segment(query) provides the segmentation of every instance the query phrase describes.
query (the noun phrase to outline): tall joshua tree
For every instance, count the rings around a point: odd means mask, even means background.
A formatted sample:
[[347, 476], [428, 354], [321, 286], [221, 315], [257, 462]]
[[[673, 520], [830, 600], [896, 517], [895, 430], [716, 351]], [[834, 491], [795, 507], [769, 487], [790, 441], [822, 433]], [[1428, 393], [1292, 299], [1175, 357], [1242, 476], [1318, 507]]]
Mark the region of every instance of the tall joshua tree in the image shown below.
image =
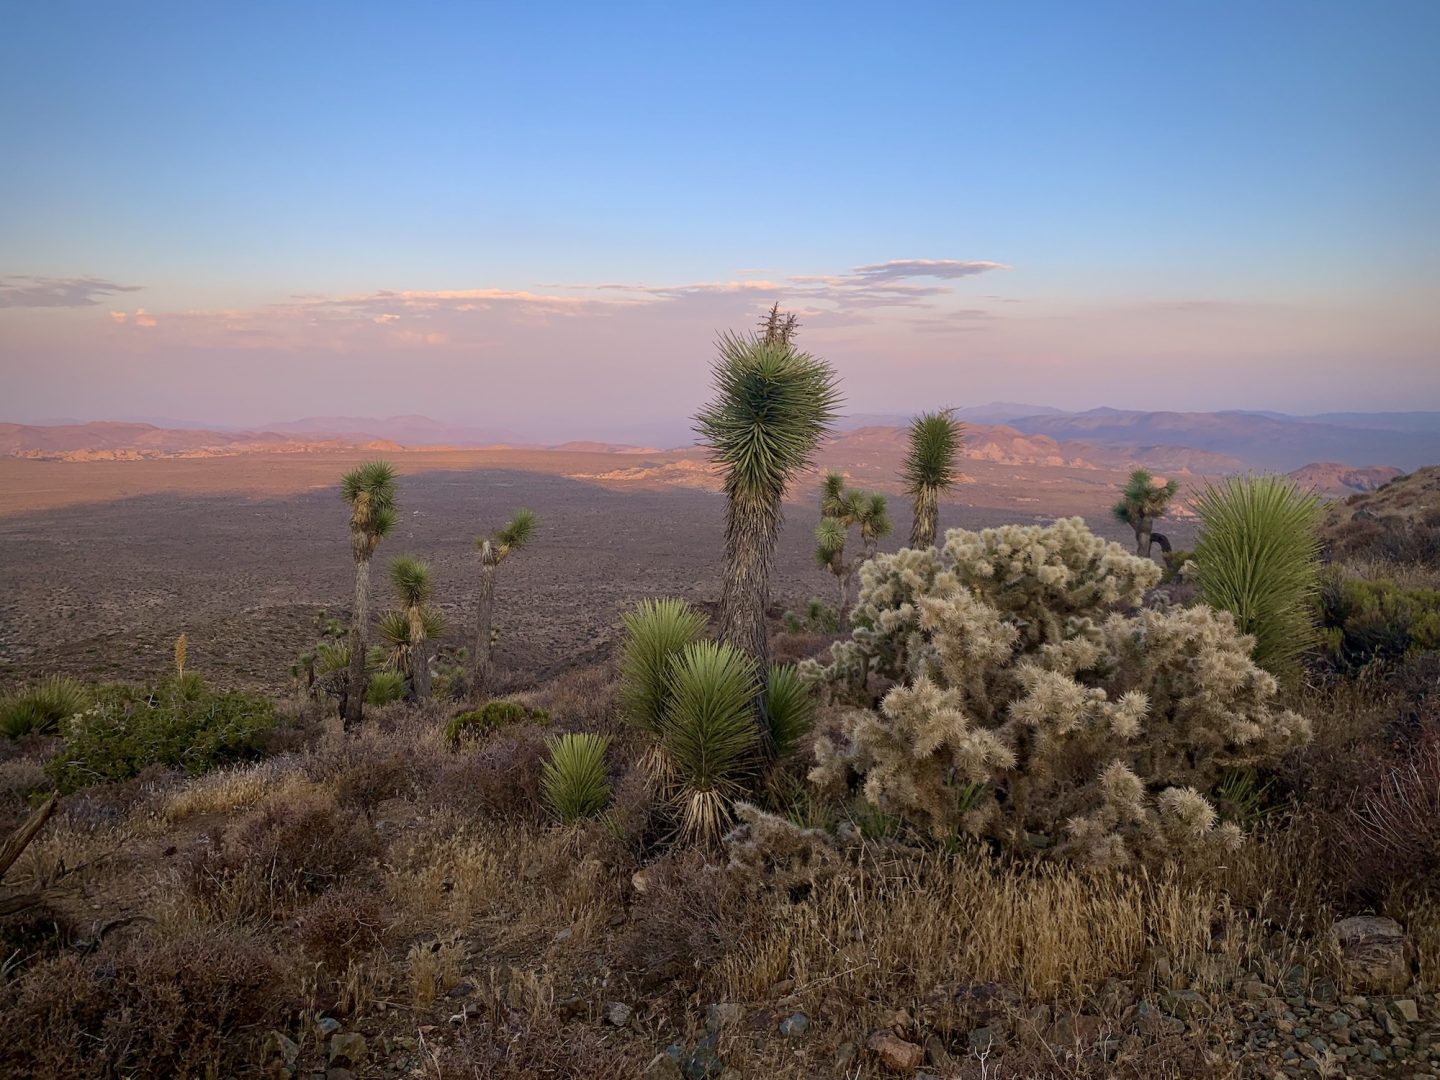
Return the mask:
[[[429, 700], [431, 689], [428, 648], [432, 631], [439, 632], [442, 627], [437, 615], [429, 605], [434, 591], [429, 565], [414, 556], [400, 556], [391, 564], [391, 578], [401, 610], [395, 614], [403, 618], [403, 641], [391, 641], [392, 646], [403, 650], [404, 667], [410, 678], [414, 697], [418, 701]], [[400, 626], [396, 625], [386, 635], [393, 638]]]
[[478, 537], [476, 544], [481, 559], [481, 583], [477, 606], [475, 645], [471, 659], [471, 694], [477, 703], [483, 698], [491, 677], [491, 643], [493, 620], [495, 577], [498, 566], [512, 553], [525, 547], [533, 537], [537, 522], [536, 515], [529, 509], [520, 509], [505, 525], [488, 536]]
[[939, 497], [955, 484], [957, 476], [957, 459], [963, 444], [963, 424], [955, 418], [953, 408], [924, 413], [912, 420], [909, 431], [909, 447], [902, 466], [902, 476], [913, 505], [913, 515], [910, 543], [911, 548], [926, 548], [934, 546], [938, 529]]
[[1165, 514], [1169, 504], [1179, 490], [1179, 483], [1173, 479], [1162, 485], [1157, 484], [1148, 469], [1140, 468], [1132, 472], [1119, 500], [1112, 508], [1112, 513], [1117, 520], [1130, 526], [1136, 534], [1136, 554], [1147, 557], [1151, 555], [1152, 543], [1159, 543], [1167, 553], [1171, 548], [1168, 538], [1153, 531], [1154, 521]]
[[775, 307], [758, 335], [723, 334], [713, 368], [715, 396], [696, 417], [696, 430], [723, 471], [726, 499], [726, 566], [719, 615], [720, 637], [755, 660], [755, 671], [766, 671], [768, 646], [765, 614], [769, 598], [769, 578], [782, 518], [781, 497], [796, 474], [810, 464], [818, 444], [833, 422], [840, 396], [834, 371], [825, 361], [794, 349], [795, 320], [782, 314]]
[[395, 472], [389, 463], [377, 460], [366, 463], [342, 477], [341, 496], [351, 509], [350, 524], [353, 557], [356, 565], [355, 591], [349, 639], [349, 666], [343, 705], [344, 724], [347, 729], [360, 721], [367, 678], [366, 659], [369, 613], [370, 561], [381, 539], [397, 524]]

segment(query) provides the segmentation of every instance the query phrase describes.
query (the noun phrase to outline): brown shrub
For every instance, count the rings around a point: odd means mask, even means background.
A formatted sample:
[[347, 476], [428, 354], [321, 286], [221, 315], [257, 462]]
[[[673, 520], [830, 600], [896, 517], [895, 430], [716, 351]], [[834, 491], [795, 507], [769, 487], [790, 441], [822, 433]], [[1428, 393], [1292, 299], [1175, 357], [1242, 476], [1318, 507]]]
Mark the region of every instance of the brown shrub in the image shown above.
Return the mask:
[[544, 742], [545, 730], [528, 724], [498, 732], [443, 764], [437, 776], [424, 793], [424, 800], [434, 807], [462, 813], [511, 819], [540, 820], [544, 813], [539, 793], [542, 769], [547, 753]]
[[352, 885], [345, 885], [324, 893], [300, 912], [295, 921], [294, 934], [301, 951], [308, 960], [322, 964], [333, 977], [342, 974], [353, 956], [378, 949], [383, 945], [382, 937], [392, 916], [381, 895]]
[[236, 1075], [251, 1056], [252, 1040], [262, 1029], [285, 1022], [286, 969], [277, 956], [241, 932], [212, 927], [168, 941], [135, 939], [122, 946], [85, 957], [70, 953], [40, 963], [0, 991], [0, 1015], [5, 1018], [6, 1037], [0, 1040], [0, 1075], [76, 1077]]
[[576, 669], [562, 674], [537, 696], [537, 703], [548, 711], [554, 723], [568, 730], [608, 732], [613, 733], [623, 726], [617, 711], [618, 680], [610, 664]]
[[191, 895], [212, 911], [240, 918], [265, 915], [308, 894], [317, 894], [361, 870], [379, 853], [379, 842], [372, 825], [355, 809], [338, 805], [333, 795], [322, 790], [298, 788], [286, 792], [284, 798], [270, 797], [210, 839], [210, 844], [192, 858], [188, 883]]
[[1340, 818], [1340, 843], [1350, 858], [1355, 886], [1370, 896], [1405, 884], [1440, 884], [1440, 731], [1427, 736], [1407, 759], [1382, 772], [1378, 780], [1360, 792]]

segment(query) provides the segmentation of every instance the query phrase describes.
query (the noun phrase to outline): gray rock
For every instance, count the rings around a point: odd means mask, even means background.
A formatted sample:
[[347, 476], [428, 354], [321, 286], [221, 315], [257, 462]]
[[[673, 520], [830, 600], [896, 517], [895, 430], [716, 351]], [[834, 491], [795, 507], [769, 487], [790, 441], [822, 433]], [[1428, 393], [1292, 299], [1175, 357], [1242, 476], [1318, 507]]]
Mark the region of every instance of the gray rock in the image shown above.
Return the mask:
[[295, 1069], [298, 1059], [300, 1050], [299, 1045], [279, 1031], [271, 1031], [267, 1036], [262, 1046], [262, 1060], [279, 1059], [289, 1071]]
[[328, 1037], [339, 1031], [342, 1026], [339, 1021], [329, 1017], [321, 1017], [317, 1022], [317, 1026], [323, 1038]]
[[1346, 976], [1356, 989], [1365, 992], [1402, 993], [1409, 982], [1409, 943], [1403, 928], [1392, 919], [1376, 916], [1355, 916], [1337, 921], [1332, 930], [1340, 950]]
[[783, 1020], [779, 1026], [780, 1034], [788, 1038], [796, 1038], [804, 1034], [809, 1026], [809, 1019], [805, 1014], [797, 1012]]
[[729, 1002], [711, 1004], [707, 1011], [707, 1030], [713, 1033], [737, 1024], [744, 1018], [745, 1010], [743, 1006], [737, 1003]]
[[643, 1080], [683, 1080], [683, 1075], [679, 1065], [675, 1059], [666, 1053], [660, 1053], [653, 1058], [641, 1074]]
[[632, 1007], [622, 1001], [609, 1002], [605, 1007], [605, 1021], [616, 1027], [625, 1027], [629, 1022], [633, 1013]]
[[976, 1054], [985, 1054], [991, 1049], [995, 1041], [995, 1033], [991, 1027], [985, 1026], [973, 1029], [967, 1036], [967, 1043], [971, 1051]]
[[333, 1063], [341, 1060], [355, 1066], [363, 1063], [366, 1057], [367, 1046], [365, 1037], [358, 1033], [337, 1033], [330, 1038], [329, 1060]]
[[1392, 1002], [1392, 1008], [1406, 1023], [1417, 1023], [1419, 1019], [1418, 1004], [1412, 999], [1399, 999]]

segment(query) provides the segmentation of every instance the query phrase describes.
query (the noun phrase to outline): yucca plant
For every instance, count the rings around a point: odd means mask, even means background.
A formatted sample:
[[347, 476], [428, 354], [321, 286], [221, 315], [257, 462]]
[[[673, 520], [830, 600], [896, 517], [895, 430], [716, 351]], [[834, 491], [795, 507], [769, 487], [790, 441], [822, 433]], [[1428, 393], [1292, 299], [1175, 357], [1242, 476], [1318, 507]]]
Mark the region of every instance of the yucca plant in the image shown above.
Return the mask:
[[[381, 666], [388, 670], [396, 671], [408, 682], [418, 701], [421, 695], [415, 675], [415, 664], [423, 662], [428, 677], [428, 653], [413, 647], [414, 624], [411, 614], [404, 610], [397, 609], [386, 612], [379, 621], [378, 630], [382, 652]], [[431, 607], [423, 607], [419, 613], [423, 644], [432, 641], [445, 631], [444, 618]]]
[[549, 757], [542, 767], [542, 790], [551, 809], [563, 822], [569, 823], [600, 813], [609, 802], [611, 791], [604, 757], [610, 741], [608, 736], [591, 733], [567, 733], [545, 739]]
[[369, 583], [370, 561], [381, 539], [397, 524], [395, 472], [387, 462], [377, 460], [368, 462], [346, 474], [341, 480], [341, 496], [351, 510], [350, 523], [352, 554], [356, 567], [355, 593], [350, 632], [350, 663], [343, 702], [344, 725], [347, 729], [358, 723], [362, 716], [362, 703], [366, 686], [366, 660], [369, 613]]
[[433, 581], [428, 563], [412, 556], [401, 556], [391, 564], [391, 579], [400, 607], [398, 614], [404, 618], [405, 630], [403, 642], [395, 640], [396, 625], [381, 628], [392, 647], [400, 649], [401, 668], [408, 676], [416, 701], [425, 701], [430, 697], [429, 641], [443, 632], [443, 620], [430, 605], [433, 594]]
[[1119, 501], [1112, 508], [1112, 515], [1119, 521], [1131, 527], [1136, 535], [1136, 554], [1150, 558], [1153, 543], [1158, 541], [1166, 552], [1171, 548], [1167, 538], [1153, 531], [1155, 520], [1164, 515], [1179, 489], [1179, 483], [1173, 479], [1158, 485], [1149, 470], [1142, 468], [1132, 471]]
[[188, 654], [188, 637], [183, 631], [177, 638], [174, 645], [174, 658], [177, 677], [183, 678]]
[[701, 639], [706, 629], [706, 617], [680, 598], [643, 599], [621, 617], [626, 634], [620, 653], [621, 702], [625, 715], [638, 726], [658, 733], [672, 691], [671, 668], [674, 659], [687, 646]]
[[786, 758], [798, 748], [800, 742], [813, 726], [816, 704], [812, 689], [792, 665], [771, 665], [768, 672], [766, 696], [771, 738], [777, 760]]
[[750, 656], [757, 672], [763, 670], [768, 656], [766, 617], [771, 567], [782, 519], [782, 496], [798, 472], [810, 465], [819, 441], [831, 427], [839, 400], [835, 372], [826, 362], [793, 348], [794, 325], [775, 308], [763, 335], [723, 334], [718, 343], [718, 357], [713, 367], [715, 397], [696, 417], [696, 430], [723, 472], [726, 501], [726, 563], [719, 615], [719, 637]]
[[31, 686], [6, 695], [0, 702], [0, 735], [13, 739], [29, 734], [47, 734], [55, 732], [63, 721], [87, 709], [93, 701], [89, 689], [77, 680], [66, 676], [46, 676]]
[[491, 663], [495, 578], [498, 566], [514, 552], [526, 547], [532, 541], [537, 525], [536, 515], [530, 509], [521, 509], [501, 528], [476, 540], [481, 562], [481, 580], [477, 606], [475, 633], [475, 646], [471, 654], [471, 698], [478, 703], [486, 695], [492, 672]]
[[1293, 675], [1300, 656], [1313, 644], [1316, 635], [1313, 618], [1314, 599], [1319, 587], [1319, 542], [1316, 531], [1321, 507], [1318, 499], [1280, 476], [1231, 477], [1205, 489], [1194, 504], [1202, 522], [1194, 553], [1195, 577], [1205, 604], [1233, 613], [1240, 631], [1255, 636], [1254, 660], [1275, 675]]
[[935, 544], [938, 529], [939, 499], [958, 480], [957, 462], [963, 443], [963, 424], [955, 418], [953, 409], [924, 413], [912, 420], [908, 434], [908, 450], [902, 465], [902, 478], [913, 505], [910, 547], [927, 549]]
[[671, 695], [660, 727], [661, 749], [676, 788], [685, 836], [710, 843], [717, 839], [731, 819], [731, 804], [754, 777], [762, 736], [756, 725], [754, 706], [756, 670], [749, 656], [728, 642], [699, 641], [685, 647], [671, 665]]
[[371, 675], [368, 680], [365, 695], [365, 703], [376, 706], [389, 704], [404, 698], [406, 686], [404, 675], [397, 671], [378, 671]]

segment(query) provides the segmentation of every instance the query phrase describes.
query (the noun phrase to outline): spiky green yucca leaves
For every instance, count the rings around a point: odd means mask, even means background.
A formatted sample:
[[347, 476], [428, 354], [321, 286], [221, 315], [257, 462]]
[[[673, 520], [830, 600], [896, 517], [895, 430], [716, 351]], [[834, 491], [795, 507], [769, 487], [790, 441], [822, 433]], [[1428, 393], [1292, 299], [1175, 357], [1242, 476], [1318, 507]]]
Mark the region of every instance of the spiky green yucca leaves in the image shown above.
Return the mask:
[[402, 608], [418, 608], [428, 603], [433, 596], [433, 584], [429, 567], [424, 561], [413, 556], [403, 555], [393, 561], [390, 568], [391, 581]]
[[658, 733], [671, 695], [670, 669], [673, 661], [685, 647], [697, 641], [704, 635], [706, 617], [681, 599], [644, 599], [621, 617], [627, 636], [622, 648], [620, 662], [622, 709], [631, 722]]
[[1137, 542], [1136, 554], [1150, 556], [1151, 538], [1155, 520], [1165, 514], [1169, 504], [1179, 490], [1178, 481], [1172, 479], [1162, 485], [1156, 483], [1152, 474], [1143, 467], [1132, 472], [1119, 500], [1112, 508], [1112, 515], [1119, 521], [1130, 526], [1135, 531]]
[[696, 416], [696, 431], [722, 469], [726, 498], [726, 569], [719, 616], [720, 635], [763, 665], [768, 652], [765, 612], [769, 598], [769, 574], [782, 517], [781, 498], [795, 475], [812, 461], [818, 442], [831, 426], [839, 399], [835, 373], [826, 362], [795, 349], [788, 340], [767, 341], [751, 335], [726, 334], [718, 341], [718, 357], [713, 367], [715, 398]]
[[933, 547], [938, 529], [939, 497], [956, 483], [958, 457], [963, 444], [963, 425], [954, 417], [954, 410], [947, 409], [922, 414], [911, 421], [907, 454], [902, 464], [902, 475], [906, 492], [912, 498], [913, 512], [910, 547]]
[[1286, 675], [1294, 672], [1298, 659], [1316, 640], [1312, 608], [1319, 581], [1319, 542], [1316, 531], [1320, 510], [1319, 500], [1280, 476], [1232, 477], [1204, 489], [1195, 505], [1202, 522], [1194, 554], [1196, 578], [1203, 600], [1212, 607], [1232, 612], [1241, 631], [1255, 636], [1254, 661], [1273, 674]]
[[533, 511], [528, 509], [519, 509], [505, 525], [495, 531], [490, 538], [493, 557], [496, 562], [502, 561], [513, 551], [525, 548], [533, 538], [537, 525], [537, 517]]
[[609, 737], [592, 733], [568, 733], [545, 739], [549, 757], [542, 767], [542, 790], [553, 812], [564, 822], [569, 823], [600, 813], [610, 801], [610, 790], [604, 756], [610, 741]]
[[350, 632], [350, 661], [344, 698], [344, 723], [347, 728], [360, 722], [366, 683], [365, 660], [369, 615], [369, 564], [380, 540], [397, 525], [395, 472], [387, 462], [377, 460], [366, 463], [346, 474], [341, 480], [341, 497], [351, 509], [350, 524], [352, 553], [356, 566], [356, 580]]
[[839, 575], [843, 572], [843, 558], [847, 535], [844, 525], [835, 517], [823, 517], [815, 530], [816, 549], [815, 553], [816, 561], [821, 567]]
[[772, 665], [768, 673], [766, 697], [772, 740], [778, 759], [783, 759], [796, 750], [800, 741], [813, 726], [815, 711], [815, 699], [810, 686], [791, 665]]
[[72, 678], [64, 676], [46, 676], [30, 687], [8, 694], [0, 702], [0, 735], [13, 739], [29, 734], [47, 734], [57, 730], [61, 722], [85, 710], [91, 703], [91, 694], [85, 685]]
[[750, 657], [726, 642], [699, 641], [685, 647], [671, 665], [672, 694], [661, 722], [661, 747], [679, 790], [682, 829], [690, 838], [715, 841], [729, 821], [732, 800], [743, 792], [755, 765], [760, 740], [753, 709], [757, 675]]

